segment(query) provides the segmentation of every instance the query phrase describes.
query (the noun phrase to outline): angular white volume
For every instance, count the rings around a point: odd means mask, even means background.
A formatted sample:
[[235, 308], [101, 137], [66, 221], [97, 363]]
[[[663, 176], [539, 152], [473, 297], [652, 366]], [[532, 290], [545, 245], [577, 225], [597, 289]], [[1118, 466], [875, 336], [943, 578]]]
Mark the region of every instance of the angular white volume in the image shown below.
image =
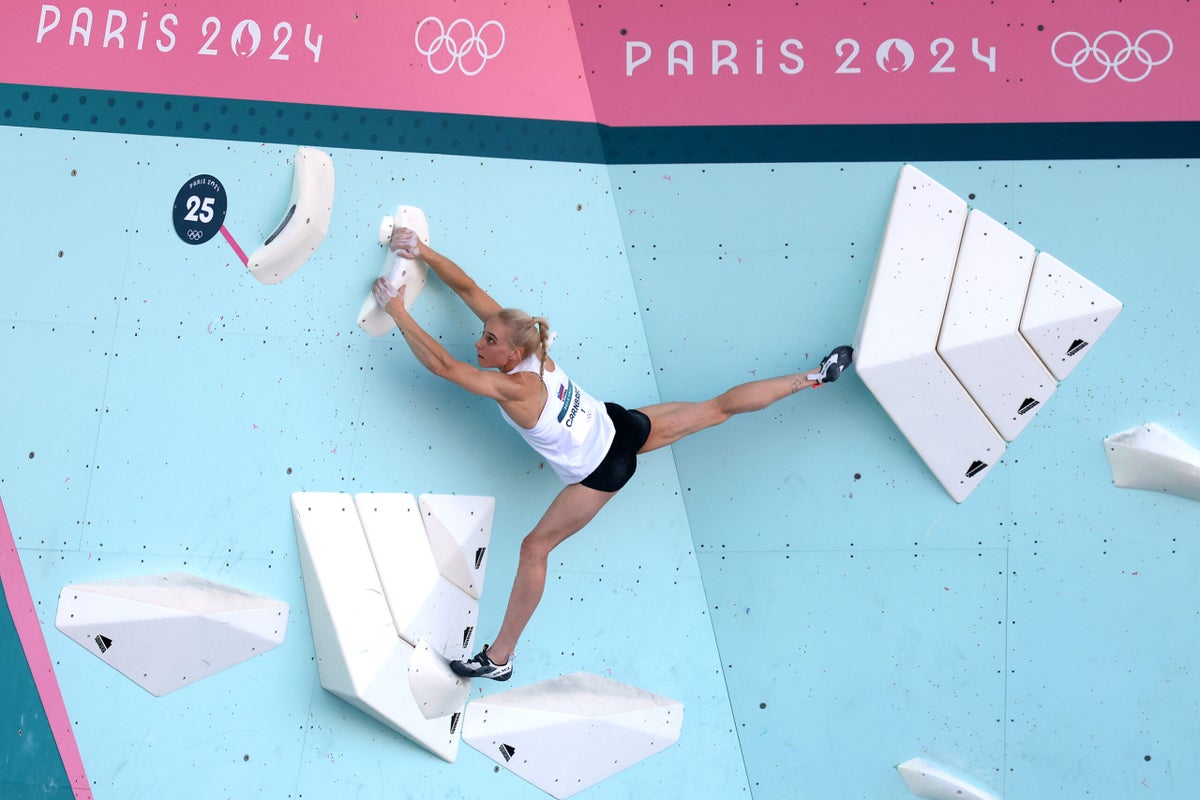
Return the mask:
[[161, 696], [281, 645], [286, 632], [289, 610], [288, 604], [184, 573], [175, 573], [65, 586], [60, 595], [55, 627], [154, 695]]
[[[454, 698], [464, 704], [470, 684], [452, 674], [447, 664], [429, 648], [407, 643], [397, 632], [353, 498], [349, 494], [305, 492], [292, 495], [292, 506], [321, 686], [450, 762], [458, 755], [460, 712], [447, 712]], [[412, 692], [420, 690], [425, 694], [418, 698]], [[414, 669], [421, 677], [412, 681]]]
[[460, 678], [449, 669], [445, 660], [424, 641], [418, 641], [414, 647], [408, 665], [409, 689], [423, 716], [427, 719], [436, 719], [460, 714], [469, 696], [470, 682]]
[[[387, 278], [395, 289], [405, 286], [405, 308], [410, 308], [426, 282], [428, 267], [421, 258], [410, 259], [402, 257], [388, 247], [380, 276]], [[398, 228], [409, 228], [428, 246], [430, 239], [429, 225], [424, 213], [420, 208], [400, 204], [394, 216], [385, 217], [381, 223], [379, 237], [381, 244], [387, 247], [393, 231]], [[395, 323], [391, 317], [375, 300], [370, 291], [359, 313], [358, 324], [365, 332], [374, 337], [380, 337], [394, 329]]]
[[1004, 453], [1006, 443], [936, 351], [968, 209], [965, 202], [915, 168], [905, 165], [900, 172], [886, 228], [855, 339], [857, 373], [954, 500], [962, 503]]
[[414, 647], [423, 639], [447, 660], [459, 659], [468, 655], [478, 611], [477, 599], [465, 593], [439, 572], [415, 499], [408, 493], [363, 493], [355, 496], [354, 501], [379, 579], [398, 635]]
[[1036, 252], [1034, 247], [997, 221], [976, 209], [969, 211], [938, 343], [938, 352], [1005, 440], [1012, 442], [1056, 389], [1058, 384], [1019, 331]]
[[482, 496], [434, 495], [426, 494], [418, 498], [430, 547], [443, 575], [461, 589], [476, 599], [481, 597], [487, 552], [494, 515], [495, 498]]
[[1108, 437], [1103, 440], [1114, 483], [1117, 487], [1139, 489], [1169, 493], [1195, 500], [1200, 500], [1200, 451], [1168, 430], [1154, 423], [1150, 423]]
[[332, 212], [334, 193], [334, 165], [330, 155], [315, 148], [302, 146], [297, 149], [294, 159], [293, 180], [290, 200], [280, 223], [263, 244], [250, 255], [247, 265], [252, 275], [263, 284], [277, 284], [295, 272], [316, 250], [327, 234]]
[[667, 748], [678, 740], [682, 728], [683, 706], [679, 702], [593, 674], [581, 672], [488, 696], [468, 704], [464, 738], [469, 745], [530, 783], [557, 798], [567, 798]]
[[900, 764], [897, 768], [909, 791], [915, 796], [929, 800], [998, 800], [997, 796], [972, 784], [940, 767], [920, 758], [915, 758]]
[[962, 502], [1003, 455], [1008, 441], [1013, 441], [1075, 365], [1079, 355], [1100, 336], [1121, 309], [1119, 302], [979, 211], [968, 209], [965, 202], [915, 168], [903, 166], [855, 339], [857, 373], [954, 500]]
[[1064, 380], [1119, 314], [1122, 308], [1121, 302], [1047, 253], [1041, 251], [1036, 259], [1020, 329], [1023, 335], [1058, 380]]

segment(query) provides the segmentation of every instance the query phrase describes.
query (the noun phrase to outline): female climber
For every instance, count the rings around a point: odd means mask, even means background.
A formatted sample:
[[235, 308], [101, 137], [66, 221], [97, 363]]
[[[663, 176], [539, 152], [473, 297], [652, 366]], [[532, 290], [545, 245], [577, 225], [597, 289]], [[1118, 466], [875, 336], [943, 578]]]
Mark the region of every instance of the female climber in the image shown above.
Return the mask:
[[502, 625], [492, 642], [468, 660], [450, 662], [456, 675], [506, 681], [511, 677], [514, 648], [542, 597], [550, 551], [588, 524], [635, 472], [637, 455], [666, 447], [693, 433], [719, 424], [736, 414], [758, 411], [798, 391], [834, 381], [851, 362], [853, 351], [848, 345], [835, 348], [814, 371], [746, 382], [704, 402], [665, 402], [630, 411], [612, 402], [600, 403], [572, 381], [547, 353], [551, 337], [546, 319], [502, 307], [453, 261], [424, 244], [413, 231], [401, 228], [394, 232], [389, 246], [403, 258], [421, 258], [484, 324], [476, 345], [476, 366], [455, 359], [415, 321], [404, 307], [404, 286], [397, 291], [384, 276], [378, 279], [372, 291], [377, 302], [391, 316], [416, 358], [432, 373], [472, 393], [498, 402], [501, 416], [541, 455], [566, 484], [521, 544], [518, 567]]

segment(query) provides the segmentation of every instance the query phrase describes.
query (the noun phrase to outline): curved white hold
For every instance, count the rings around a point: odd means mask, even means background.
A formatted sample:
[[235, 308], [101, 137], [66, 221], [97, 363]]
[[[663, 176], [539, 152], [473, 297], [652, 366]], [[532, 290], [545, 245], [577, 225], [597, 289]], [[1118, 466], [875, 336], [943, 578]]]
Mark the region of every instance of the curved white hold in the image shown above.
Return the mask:
[[334, 165], [330, 155], [316, 148], [300, 146], [295, 154], [292, 191], [288, 206], [278, 227], [248, 259], [247, 266], [253, 276], [263, 284], [271, 285], [279, 283], [297, 270], [314, 252], [326, 236], [331, 218], [334, 193]]
[[411, 656], [408, 667], [409, 689], [422, 715], [429, 720], [442, 718], [462, 711], [467, 702], [470, 691], [470, 681], [455, 675], [450, 669], [447, 661], [422, 640], [417, 643]]
[[1154, 423], [1150, 423], [1105, 438], [1104, 443], [1114, 483], [1117, 487], [1164, 492], [1195, 500], [1200, 500], [1200, 451], [1169, 431]]
[[930, 800], [999, 800], [996, 796], [920, 758], [915, 758], [900, 764], [897, 768], [908, 789], [913, 795]]
[[389, 245], [392, 234], [395, 229], [395, 222], [394, 217], [390, 215], [385, 215], [381, 221], [378, 236], [380, 245], [385, 246]]
[[[406, 285], [405, 307], [410, 308], [426, 282], [428, 268], [423, 260], [402, 258], [388, 248], [380, 276], [387, 278], [397, 290], [401, 284]], [[381, 223], [379, 234], [380, 241], [386, 248], [395, 227], [408, 228], [416, 232], [421, 241], [428, 245], [430, 240], [428, 223], [424, 213], [420, 208], [400, 204], [394, 216], [384, 217]], [[394, 321], [376, 302], [370, 291], [358, 317], [358, 325], [373, 338], [383, 336], [395, 327]]]

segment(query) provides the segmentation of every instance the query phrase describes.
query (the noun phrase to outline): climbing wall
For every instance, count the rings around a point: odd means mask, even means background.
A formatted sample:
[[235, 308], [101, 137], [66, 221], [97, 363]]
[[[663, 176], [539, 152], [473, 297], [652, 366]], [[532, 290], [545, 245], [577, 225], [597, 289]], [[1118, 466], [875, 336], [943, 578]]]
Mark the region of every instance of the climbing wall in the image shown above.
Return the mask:
[[[354, 798], [541, 795], [495, 747], [460, 747], [452, 763], [324, 687], [317, 638], [331, 616], [313, 606], [290, 497], [301, 494], [497, 497], [484, 586], [471, 581], [478, 546], [451, 536], [429, 554], [440, 576], [478, 604], [473, 642], [495, 635], [523, 537], [558, 491], [553, 474], [498, 420], [494, 406], [431, 377], [394, 332], [372, 338], [358, 323], [371, 283], [385, 265], [379, 222], [405, 205], [423, 210], [432, 240], [504, 302], [548, 315], [559, 335], [553, 354], [591, 392], [630, 406], [709, 397], [742, 380], [811, 369], [832, 346], [852, 342], [892, 242], [915, 247], [889, 225], [905, 163], [963, 202], [970, 270], [936, 273], [942, 304], [922, 298], [875, 350], [919, 338], [978, 405], [1005, 449], [1001, 459], [972, 454], [955, 481], [982, 461], [968, 501], [958, 504], [873, 390], [871, 346], [845, 378], [641, 459], [636, 478], [585, 531], [554, 551], [543, 604], [523, 640], [509, 685], [472, 685], [466, 704], [582, 672], [685, 705], [688, 719], [674, 744], [582, 790], [583, 796], [911, 797], [917, 789], [967, 787], [982, 797], [1189, 797], [1200, 780], [1187, 744], [1196, 740], [1197, 526], [1192, 498], [1169, 492], [1191, 452], [1154, 435], [1106, 445], [1105, 438], [1153, 425], [1194, 446], [1199, 295], [1190, 233], [1198, 214], [1192, 128], [1200, 19], [1185, 5], [1101, 3], [1084, 9], [1038, 0], [963, 8], [917, 1], [798, 10], [791, 1], [697, 9], [685, 3], [506, 6], [465, 0], [358, 8], [302, 3], [281, 10], [225, 0], [148, 11], [140, 48], [138, 10], [15, 1], [0, 49], [0, 134], [7, 188], [0, 196], [6, 250], [0, 275], [0, 489], [15, 543], [2, 578], [28, 672], [1, 690], [0, 778], [37, 797], [163, 797], [185, 783], [196, 798], [256, 794]], [[287, 637], [273, 650], [156, 697], [54, 627], [65, 587], [183, 573], [288, 605]], [[257, 249], [276, 244], [310, 188], [301, 146], [326, 154], [335, 174], [327, 230], [307, 258], [274, 284], [248, 267]], [[470, 362], [480, 323], [434, 279], [412, 305], [418, 319], [455, 357]], [[991, 386], [979, 360], [1013, 361], [1013, 285], [1028, 266], [1028, 247], [1036, 248], [1018, 331], [1058, 385], [1046, 395], [1043, 374], [1013, 369], [1022, 390]], [[438, 615], [405, 607], [377, 568], [379, 637], [435, 665], [445, 655], [403, 639]], [[1114, 444], [1131, 446], [1117, 459], [1154, 478], [1151, 492], [1116, 487], [1108, 459]], [[1089, 57], [1120, 43], [1123, 35], [1140, 56], [1109, 67]], [[435, 712], [450, 716], [437, 685], [415, 681]], [[482, 44], [451, 57], [434, 18], [451, 38]], [[428, 582], [431, 565], [381, 559]], [[30, 600], [12, 601], [17, 565]]]

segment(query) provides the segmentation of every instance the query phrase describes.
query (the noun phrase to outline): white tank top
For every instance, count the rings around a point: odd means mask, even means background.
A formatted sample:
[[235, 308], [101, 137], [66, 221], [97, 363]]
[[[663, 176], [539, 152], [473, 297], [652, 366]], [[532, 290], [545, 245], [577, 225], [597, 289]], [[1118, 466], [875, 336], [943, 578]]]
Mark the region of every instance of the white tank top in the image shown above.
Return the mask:
[[[554, 370], [546, 369], [541, 377], [547, 391], [547, 400], [537, 421], [532, 429], [521, 428], [501, 407], [501, 415], [525, 440], [533, 449], [545, 458], [565, 484], [578, 483], [592, 473], [607, 454], [615, 435], [614, 426], [603, 404], [597, 401], [571, 381], [562, 368], [557, 366]], [[530, 372], [538, 375], [541, 365], [537, 354], [526, 358], [508, 373]]]

